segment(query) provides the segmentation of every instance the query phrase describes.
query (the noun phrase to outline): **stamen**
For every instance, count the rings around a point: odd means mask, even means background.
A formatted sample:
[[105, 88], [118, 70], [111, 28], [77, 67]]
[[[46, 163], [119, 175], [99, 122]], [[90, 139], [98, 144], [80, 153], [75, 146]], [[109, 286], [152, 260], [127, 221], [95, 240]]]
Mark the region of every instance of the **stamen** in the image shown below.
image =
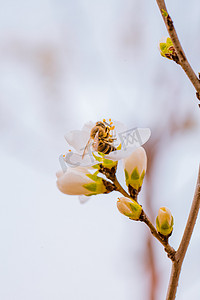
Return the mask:
[[65, 158], [65, 155], [63, 153], [63, 158]]
[[71, 152], [71, 149], [67, 150], [70, 152]]
[[114, 130], [115, 126], [113, 126], [109, 129], [111, 130]]
[[114, 122], [110, 122], [110, 125], [114, 124], [112, 123]]
[[111, 122], [111, 119], [109, 119], [109, 122]]
[[106, 122], [106, 119], [103, 119], [103, 122]]

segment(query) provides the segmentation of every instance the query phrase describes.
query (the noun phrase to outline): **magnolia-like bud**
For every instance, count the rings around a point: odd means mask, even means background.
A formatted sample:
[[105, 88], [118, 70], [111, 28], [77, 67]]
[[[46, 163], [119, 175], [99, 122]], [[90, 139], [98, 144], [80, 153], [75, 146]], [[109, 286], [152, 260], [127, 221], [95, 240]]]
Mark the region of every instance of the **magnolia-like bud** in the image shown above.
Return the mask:
[[131, 219], [135, 220], [139, 220], [142, 211], [142, 207], [135, 201], [129, 198], [125, 197], [121, 197], [117, 202], [117, 206], [119, 211], [123, 214]]
[[169, 236], [171, 233], [173, 229], [173, 223], [174, 225], [173, 217], [169, 209], [165, 207], [161, 207], [159, 210], [158, 215], [156, 219], [156, 227], [158, 232], [165, 236]]
[[173, 59], [174, 61], [177, 55], [176, 54], [176, 53], [175, 49], [171, 40], [171, 38], [167, 37], [163, 37], [160, 41], [158, 46], [160, 53], [162, 56], [172, 60]]
[[144, 148], [140, 147], [139, 147], [128, 157], [123, 160], [125, 173], [126, 183], [126, 184], [129, 188], [129, 185], [134, 189], [138, 191], [142, 185], [144, 177], [146, 172], [147, 166], [147, 157]]
[[[108, 182], [95, 174], [91, 174], [86, 168], [77, 167], [75, 168], [68, 168], [66, 172], [65, 173], [61, 172], [57, 172], [57, 185], [60, 191], [66, 194], [73, 195], [84, 195], [89, 196], [104, 193], [111, 192], [107, 188], [104, 183]], [[110, 186], [108, 188], [112, 189], [110, 187]]]

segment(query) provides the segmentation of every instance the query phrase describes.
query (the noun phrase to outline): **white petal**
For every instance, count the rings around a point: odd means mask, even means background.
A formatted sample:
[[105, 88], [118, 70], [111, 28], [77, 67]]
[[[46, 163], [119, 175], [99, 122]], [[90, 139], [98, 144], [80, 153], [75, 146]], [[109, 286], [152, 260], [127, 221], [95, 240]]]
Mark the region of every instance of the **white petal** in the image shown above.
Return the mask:
[[133, 128], [120, 133], [119, 134], [123, 150], [124, 149], [126, 149], [130, 147], [139, 147], [148, 141], [149, 138], [151, 134], [151, 132], [149, 128]]
[[91, 180], [81, 172], [77, 171], [76, 168], [72, 169], [68, 168], [67, 170], [68, 171], [62, 174], [64, 175], [59, 176], [57, 180], [57, 185], [60, 191], [66, 194], [73, 195], [79, 195], [88, 194], [88, 192], [83, 186], [83, 185], [91, 182]]
[[122, 148], [123, 149], [114, 151], [104, 157], [107, 159], [110, 159], [114, 161], [118, 161], [119, 160], [127, 157], [133, 153], [136, 149], [142, 145], [147, 142], [151, 134], [151, 132], [149, 128], [136, 128], [134, 129], [133, 129], [126, 131], [122, 137], [123, 141], [122, 139]]
[[90, 133], [91, 132], [87, 131], [74, 130], [69, 132], [65, 135], [65, 138], [69, 145], [70, 145], [79, 153], [83, 153], [85, 147], [90, 137]]
[[91, 121], [86, 123], [85, 123], [82, 129], [82, 131], [85, 131], [89, 133], [90, 136], [90, 134], [91, 129], [95, 126], [95, 123]]
[[127, 127], [122, 123], [118, 121], [115, 121], [114, 119], [113, 124], [115, 127], [116, 132], [118, 133], [123, 132], [127, 130]]
[[139, 147], [129, 156], [123, 160], [124, 165], [124, 169], [131, 175], [134, 169], [137, 167], [139, 174], [141, 175], [144, 170], [146, 173], [147, 165], [147, 158], [146, 153], [143, 147]]
[[65, 161], [67, 164], [69, 166], [73, 168], [81, 166], [84, 167], [90, 167], [96, 164], [97, 163], [92, 154], [93, 153], [86, 153], [86, 154], [83, 159], [82, 156], [82, 154], [80, 154], [72, 152], [68, 152], [65, 157]]
[[85, 204], [91, 197], [92, 196], [88, 196], [82, 195], [78, 197], [81, 204]]
[[137, 128], [138, 136], [140, 140], [139, 139], [140, 145], [141, 146], [146, 143], [149, 139], [151, 135], [151, 131], [150, 128]]
[[107, 155], [105, 155], [105, 158], [108, 159], [115, 161], [117, 161], [124, 158], [128, 156], [138, 148], [136, 147], [130, 147], [124, 150], [122, 149], [123, 150], [118, 150], [114, 151]]
[[63, 171], [59, 170], [61, 171], [56, 172], [56, 177], [59, 178], [60, 177], [64, 174]]

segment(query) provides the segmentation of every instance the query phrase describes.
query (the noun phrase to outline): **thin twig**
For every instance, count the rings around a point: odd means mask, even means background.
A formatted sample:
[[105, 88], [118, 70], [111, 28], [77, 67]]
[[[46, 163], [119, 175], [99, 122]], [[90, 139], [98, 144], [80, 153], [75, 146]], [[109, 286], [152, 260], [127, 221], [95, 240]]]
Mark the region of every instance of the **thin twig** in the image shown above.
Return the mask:
[[175, 261], [172, 266], [172, 269], [168, 291], [166, 300], [173, 300], [175, 299], [178, 283], [179, 278], [182, 265], [187, 249], [189, 245], [190, 241], [193, 231], [197, 218], [200, 206], [200, 166], [198, 176], [196, 188], [192, 204], [187, 222], [183, 235], [180, 245], [176, 253], [175, 257]]
[[176, 250], [175, 252], [174, 248], [169, 245], [168, 240], [160, 236], [156, 229], [147, 216], [143, 210], [141, 217], [141, 221], [143, 221], [149, 228], [153, 236], [163, 245], [165, 250], [167, 253], [169, 258], [173, 261], [175, 256]]
[[[185, 54], [180, 42], [171, 18], [169, 14], [168, 13], [164, 0], [156, 0], [161, 13], [167, 29], [177, 54], [178, 55], [179, 63], [183, 69], [193, 85], [196, 90], [196, 95], [199, 100], [200, 100], [200, 82], [188, 61]], [[164, 12], [163, 14], [163, 9], [167, 13], [167, 17]]]
[[147, 244], [146, 253], [148, 262], [148, 266], [149, 266], [148, 270], [150, 273], [150, 284], [149, 289], [150, 287], [149, 294], [149, 300], [155, 300], [156, 298], [158, 281], [159, 275], [158, 276], [157, 265], [156, 266], [157, 261], [156, 256], [154, 252], [154, 238], [150, 233], [147, 238]]
[[123, 188], [118, 181], [116, 177], [115, 176], [114, 180], [112, 180], [115, 186], [117, 191], [118, 191], [123, 195], [126, 197], [130, 198], [130, 196]]
[[[169, 258], [170, 258], [173, 262], [176, 251], [169, 245], [168, 240], [160, 236], [156, 229], [147, 216], [143, 210], [141, 215], [140, 217], [140, 221], [144, 222], [149, 228], [152, 234], [164, 247], [164, 248], [167, 253]], [[118, 191], [126, 197], [129, 197], [130, 199], [130, 196], [123, 188], [118, 181], [116, 177], [114, 178], [116, 179], [112, 180], [115, 186], [116, 186], [116, 190]]]

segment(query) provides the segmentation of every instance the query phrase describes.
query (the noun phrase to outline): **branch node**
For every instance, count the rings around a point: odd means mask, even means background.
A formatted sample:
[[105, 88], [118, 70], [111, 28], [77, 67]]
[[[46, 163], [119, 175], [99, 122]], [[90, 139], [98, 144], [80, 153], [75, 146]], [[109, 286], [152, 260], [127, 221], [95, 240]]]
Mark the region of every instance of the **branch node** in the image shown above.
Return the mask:
[[200, 99], [200, 93], [198, 92], [196, 92], [196, 96], [198, 99], [199, 101]]
[[166, 16], [167, 25], [170, 31], [172, 31], [174, 27], [173, 24], [173, 22], [170, 16], [169, 17], [169, 13], [167, 17]]
[[167, 255], [173, 262], [176, 261], [176, 256], [175, 258], [176, 253], [175, 249], [174, 251], [170, 251], [165, 248], [165, 250], [167, 253]]

